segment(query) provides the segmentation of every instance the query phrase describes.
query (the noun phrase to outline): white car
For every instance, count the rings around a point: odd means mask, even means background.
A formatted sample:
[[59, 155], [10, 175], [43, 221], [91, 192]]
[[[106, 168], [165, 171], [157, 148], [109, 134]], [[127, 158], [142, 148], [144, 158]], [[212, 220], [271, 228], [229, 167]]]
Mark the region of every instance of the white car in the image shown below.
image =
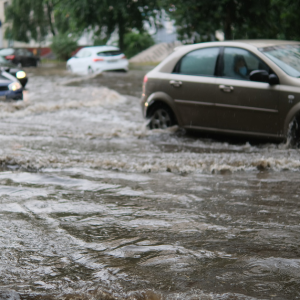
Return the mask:
[[90, 47], [85, 47], [79, 50], [76, 55], [68, 60], [66, 65], [68, 70], [75, 73], [88, 74], [99, 73], [103, 71], [112, 70], [119, 70], [128, 71], [128, 61], [125, 55], [121, 52], [119, 48], [112, 46], [92, 46]]

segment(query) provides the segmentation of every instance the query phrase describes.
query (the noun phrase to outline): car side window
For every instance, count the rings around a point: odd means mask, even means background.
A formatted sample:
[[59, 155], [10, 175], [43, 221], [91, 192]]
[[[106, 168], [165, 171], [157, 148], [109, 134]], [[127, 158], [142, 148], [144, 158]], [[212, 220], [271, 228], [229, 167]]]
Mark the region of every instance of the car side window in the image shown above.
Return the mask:
[[229, 47], [225, 47], [223, 57], [223, 68], [222, 77], [243, 80], [250, 80], [249, 77], [250, 73], [255, 70], [264, 70], [270, 73], [270, 68], [260, 59], [252, 53], [245, 49]]
[[34, 56], [33, 55], [33, 53], [32, 52], [28, 50], [24, 50], [24, 52], [25, 56], [30, 57]]
[[20, 49], [16, 49], [15, 52], [16, 55], [21, 56], [23, 55], [22, 50]]
[[219, 52], [219, 47], [213, 47], [211, 48], [207, 48], [195, 50], [187, 54], [182, 58], [178, 67], [175, 71], [176, 73], [188, 75], [209, 76], [214, 76], [215, 72], [216, 64]]
[[82, 58], [84, 54], [84, 51], [86, 50], [80, 50], [74, 55], [78, 58]]

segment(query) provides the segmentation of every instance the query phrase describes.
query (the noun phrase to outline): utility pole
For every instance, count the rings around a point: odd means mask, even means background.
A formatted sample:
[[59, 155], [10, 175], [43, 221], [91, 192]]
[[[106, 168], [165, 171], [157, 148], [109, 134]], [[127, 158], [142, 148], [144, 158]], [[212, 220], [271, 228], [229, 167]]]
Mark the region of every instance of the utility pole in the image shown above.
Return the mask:
[[3, 48], [3, 41], [2, 26], [2, 22], [0, 19], [0, 49]]

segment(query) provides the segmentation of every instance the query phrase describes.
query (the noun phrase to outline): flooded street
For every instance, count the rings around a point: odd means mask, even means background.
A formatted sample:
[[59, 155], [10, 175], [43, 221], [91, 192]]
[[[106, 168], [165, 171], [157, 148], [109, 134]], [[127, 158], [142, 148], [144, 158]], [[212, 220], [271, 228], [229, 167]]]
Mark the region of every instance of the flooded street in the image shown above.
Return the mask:
[[220, 299], [224, 300], [277, 299], [300, 299], [300, 151], [282, 143], [235, 141], [198, 135], [189, 135], [176, 127], [165, 130], [148, 130], [141, 114], [140, 103], [141, 84], [145, 71], [137, 70], [127, 73], [109, 73], [89, 79], [74, 76], [61, 69], [44, 67], [39, 70], [29, 69], [29, 83], [22, 102], [0, 102], [0, 196], [0, 299], [134, 299], [173, 300]]

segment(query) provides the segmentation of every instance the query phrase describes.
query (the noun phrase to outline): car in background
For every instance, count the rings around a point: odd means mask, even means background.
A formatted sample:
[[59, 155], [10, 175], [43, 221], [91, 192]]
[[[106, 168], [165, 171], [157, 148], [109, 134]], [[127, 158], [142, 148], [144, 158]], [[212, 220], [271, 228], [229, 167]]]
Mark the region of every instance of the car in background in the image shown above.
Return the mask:
[[117, 70], [128, 71], [128, 61], [126, 57], [119, 48], [112, 46], [92, 46], [80, 49], [73, 57], [68, 60], [66, 65], [68, 70], [75, 73], [91, 74], [95, 73], [99, 73], [103, 71], [113, 70]]
[[290, 139], [300, 145], [300, 42], [276, 40], [245, 40], [240, 41], [210, 42], [179, 47], [167, 58], [145, 76], [141, 103], [144, 117], [148, 119], [150, 128], [165, 128], [177, 124], [189, 130], [196, 130], [201, 131], [284, 140]]
[[41, 59], [33, 54], [33, 53], [26, 49], [18, 48], [4, 48], [0, 50], [0, 55], [8, 61], [9, 61], [16, 65], [20, 68], [25, 67], [32, 67], [30, 66], [37, 67], [38, 65], [40, 60]]
[[5, 60], [4, 58], [0, 56], [0, 69], [3, 71], [5, 71], [17, 78], [20, 82], [23, 88], [25, 88], [26, 84], [27, 84], [28, 80], [27, 74], [22, 70], [18, 69], [14, 64], [9, 61]]
[[1, 71], [0, 74], [0, 100], [23, 100], [23, 90], [22, 86], [18, 80], [13, 76], [5, 71]]

